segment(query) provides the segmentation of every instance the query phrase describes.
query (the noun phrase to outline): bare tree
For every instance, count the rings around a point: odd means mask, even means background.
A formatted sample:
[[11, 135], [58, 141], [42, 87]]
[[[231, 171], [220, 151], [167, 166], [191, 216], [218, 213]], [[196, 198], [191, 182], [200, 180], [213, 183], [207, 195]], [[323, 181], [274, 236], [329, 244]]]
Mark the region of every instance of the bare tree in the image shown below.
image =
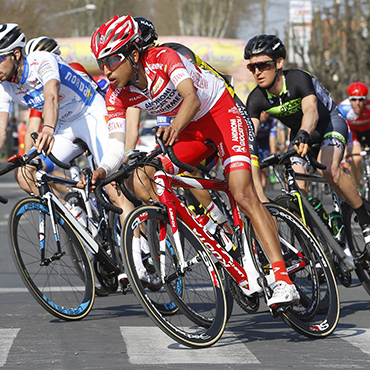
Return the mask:
[[179, 16], [180, 31], [182, 35], [193, 35], [215, 37], [224, 37], [228, 25], [231, 17], [233, 5], [233, 0], [177, 0], [177, 4]]
[[352, 82], [359, 80], [370, 85], [370, 77], [369, 73], [370, 63], [370, 37], [368, 29], [370, 20], [370, 0], [337, 0], [332, 8], [316, 9], [314, 13], [312, 39], [309, 52], [312, 71], [324, 85], [332, 93], [334, 100], [338, 102], [346, 98], [346, 94], [347, 86]]

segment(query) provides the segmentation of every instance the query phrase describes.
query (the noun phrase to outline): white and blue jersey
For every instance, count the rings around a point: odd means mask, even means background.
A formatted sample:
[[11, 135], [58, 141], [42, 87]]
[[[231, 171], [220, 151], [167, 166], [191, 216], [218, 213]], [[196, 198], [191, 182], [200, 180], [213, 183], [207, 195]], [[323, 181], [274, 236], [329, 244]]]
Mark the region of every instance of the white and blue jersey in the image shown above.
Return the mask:
[[24, 67], [22, 76], [19, 84], [11, 83], [6, 81], [0, 84], [0, 112], [9, 112], [11, 102], [17, 103], [41, 111], [43, 110], [44, 102], [43, 87], [50, 80], [55, 79], [61, 82], [59, 97], [59, 120], [63, 121], [67, 121], [85, 112], [87, 106], [90, 106], [96, 94], [91, 82], [72, 68], [61, 58], [55, 54], [43, 51], [35, 51], [24, 58]]
[[[12, 102], [38, 110], [43, 112], [44, 104], [44, 85], [49, 81], [55, 79], [60, 82], [59, 99], [59, 114], [58, 123], [55, 130], [55, 140], [52, 152], [61, 162], [68, 162], [84, 150], [72, 142], [76, 139], [80, 139], [85, 142], [99, 164], [106, 149], [109, 135], [107, 124], [107, 114], [104, 99], [94, 88], [93, 82], [83, 75], [75, 70], [59, 56], [45, 51], [35, 51], [24, 57], [24, 65], [22, 77], [19, 83], [13, 83], [6, 81], [0, 84], [0, 112], [10, 112]], [[46, 159], [48, 173], [56, 168], [51, 161]]]

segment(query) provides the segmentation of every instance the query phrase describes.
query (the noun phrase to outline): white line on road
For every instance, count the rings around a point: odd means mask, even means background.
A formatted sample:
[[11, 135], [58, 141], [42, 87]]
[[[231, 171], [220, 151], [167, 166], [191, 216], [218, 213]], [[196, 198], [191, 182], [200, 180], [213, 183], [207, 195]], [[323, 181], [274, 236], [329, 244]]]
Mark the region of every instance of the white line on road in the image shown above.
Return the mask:
[[7, 360], [7, 357], [9, 353], [11, 347], [20, 329], [18, 328], [16, 329], [0, 329], [0, 367], [4, 366]]
[[194, 351], [193, 349], [186, 347], [175, 342], [157, 327], [126, 327], [120, 327], [121, 333], [124, 338], [130, 363], [142, 365], [153, 364], [153, 365], [168, 364], [233, 364], [239, 363], [244, 364], [260, 363], [257, 359], [240, 340], [231, 331], [226, 329], [221, 339], [212, 347]]
[[335, 336], [341, 339], [345, 340], [354, 346], [358, 348], [363, 352], [368, 355], [370, 355], [370, 329], [362, 328], [349, 328], [339, 327], [334, 332]]
[[[81, 291], [85, 288], [82, 286], [78, 286], [70, 287], [68, 286], [60, 287], [54, 286], [56, 287], [48, 287], [43, 291], [48, 292], [61, 292], [59, 291], [68, 292]], [[18, 288], [0, 288], [0, 294], [5, 293], [21, 293], [28, 292], [28, 289], [25, 287], [22, 287]]]

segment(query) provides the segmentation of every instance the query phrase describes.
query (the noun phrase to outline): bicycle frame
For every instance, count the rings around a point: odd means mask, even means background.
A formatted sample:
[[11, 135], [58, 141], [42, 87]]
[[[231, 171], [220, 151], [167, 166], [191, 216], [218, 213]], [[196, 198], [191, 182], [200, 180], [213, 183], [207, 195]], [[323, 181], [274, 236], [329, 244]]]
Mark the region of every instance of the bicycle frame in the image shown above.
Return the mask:
[[[186, 262], [182, 253], [181, 242], [177, 227], [177, 215], [189, 226], [210, 252], [230, 274], [246, 295], [251, 295], [256, 292], [263, 292], [264, 286], [261, 275], [255, 266], [245, 233], [241, 232], [242, 237], [243, 259], [243, 267], [216, 241], [210, 233], [205, 230], [203, 225], [198, 222], [192, 213], [177, 197], [170, 189], [173, 187], [182, 187], [223, 191], [228, 197], [232, 211], [235, 224], [237, 230], [243, 231], [243, 223], [240, 217], [239, 211], [226, 183], [220, 180], [210, 180], [202, 178], [179, 176], [167, 174], [162, 171], [156, 171], [154, 178], [160, 202], [167, 207], [166, 211], [169, 217], [169, 221], [173, 234], [177, 251], [180, 259], [181, 272], [184, 272], [189, 266], [189, 262]], [[161, 224], [160, 235], [160, 247], [161, 251], [160, 264], [165, 264], [161, 259], [165, 257], [166, 237], [166, 229]], [[269, 286], [275, 282], [274, 274], [270, 273], [267, 277], [267, 282]], [[297, 270], [301, 268], [301, 264], [291, 268], [291, 270]], [[294, 247], [285, 242], [286, 246], [292, 249], [297, 253]], [[162, 281], [164, 281], [164, 276], [162, 272]], [[253, 248], [255, 255], [257, 249]], [[226, 233], [223, 237], [227, 237]]]
[[[314, 210], [306, 197], [302, 196], [299, 188], [296, 182], [296, 179], [307, 181], [326, 182], [321, 176], [298, 173], [295, 173], [289, 163], [284, 166], [284, 173], [286, 180], [285, 182], [281, 177], [277, 170], [276, 175], [279, 179], [280, 183], [286, 183], [288, 187], [287, 194], [294, 196], [297, 201], [302, 222], [307, 225], [305, 213], [306, 211], [312, 219], [314, 219], [315, 223], [321, 225], [321, 231], [333, 252], [343, 261], [349, 270], [352, 271], [356, 269], [354, 258], [351, 253], [347, 241], [344, 250], [339, 244]], [[339, 199], [337, 195], [332, 188], [331, 188], [334, 207], [336, 211], [340, 212]]]
[[[76, 181], [58, 177], [53, 175], [48, 175], [44, 170], [39, 168], [36, 172], [36, 179], [40, 186], [40, 196], [47, 201], [55, 239], [58, 245], [59, 252], [59, 237], [56, 219], [56, 209], [66, 217], [78, 234], [82, 241], [84, 246], [93, 256], [97, 256], [98, 260], [101, 261], [108, 272], [118, 272], [118, 268], [112, 259], [108, 255], [99, 245], [92, 236], [66, 208], [58, 197], [51, 191], [47, 182], [49, 180], [62, 184], [72, 186], [76, 186]], [[43, 236], [45, 235], [45, 224], [42, 219], [45, 215], [41, 214], [39, 227], [41, 258], [41, 263], [47, 263], [48, 259], [59, 258], [55, 256], [45, 259], [43, 246], [44, 242]]]

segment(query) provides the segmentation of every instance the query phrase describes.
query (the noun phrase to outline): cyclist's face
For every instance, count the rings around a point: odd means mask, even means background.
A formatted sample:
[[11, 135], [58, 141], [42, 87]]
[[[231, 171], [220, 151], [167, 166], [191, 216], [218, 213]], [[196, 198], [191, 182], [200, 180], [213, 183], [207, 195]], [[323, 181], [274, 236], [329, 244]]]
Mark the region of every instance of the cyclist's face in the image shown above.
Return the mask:
[[0, 55], [0, 80], [1, 82], [6, 81], [10, 78], [13, 71], [14, 63], [15, 63], [14, 58], [14, 56], [10, 54], [6, 55]]
[[[283, 59], [279, 58], [278, 60], [270, 65], [269, 68], [265, 69], [262, 72], [259, 68], [255, 68], [253, 75], [258, 85], [263, 88], [267, 88], [273, 81], [275, 77], [276, 68], [282, 68]], [[250, 58], [250, 63], [254, 65], [257, 63], [261, 63], [265, 62], [269, 63], [272, 59], [270, 56], [263, 54], [255, 56]]]
[[350, 97], [350, 100], [353, 110], [356, 115], [360, 115], [363, 112], [367, 102], [367, 99], [357, 99], [353, 98], [352, 100]]
[[108, 69], [104, 64], [104, 74], [108, 79], [114, 86], [119, 88], [123, 87], [132, 79], [133, 69], [131, 65], [127, 59], [124, 59], [123, 62], [111, 69]]

